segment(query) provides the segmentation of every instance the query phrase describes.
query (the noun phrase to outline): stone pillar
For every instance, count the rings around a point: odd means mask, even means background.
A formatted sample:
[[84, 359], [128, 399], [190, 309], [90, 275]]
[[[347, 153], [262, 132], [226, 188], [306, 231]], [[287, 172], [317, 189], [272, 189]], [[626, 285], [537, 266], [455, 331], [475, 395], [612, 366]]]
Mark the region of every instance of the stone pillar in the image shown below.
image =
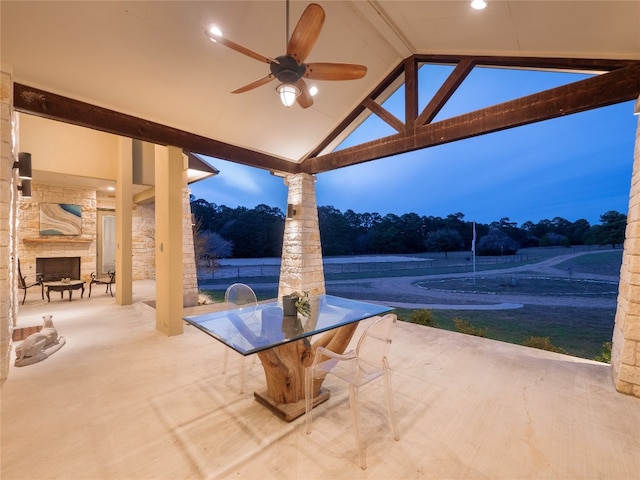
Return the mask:
[[15, 220], [16, 204], [16, 193], [15, 176], [13, 172], [13, 165], [15, 149], [13, 130], [13, 87], [12, 74], [8, 66], [2, 65], [0, 72], [1, 77], [0, 90], [0, 137], [1, 141], [0, 152], [0, 384], [4, 383], [8, 376], [11, 358], [11, 337], [17, 314], [16, 273], [17, 266], [15, 259], [16, 250], [14, 241], [16, 232]]
[[636, 136], [633, 168], [624, 251], [620, 275], [618, 302], [614, 327], [611, 363], [614, 382], [618, 391], [640, 397], [640, 122], [639, 120]]
[[184, 289], [184, 307], [198, 305], [199, 294], [198, 289], [196, 264], [193, 231], [192, 218], [190, 206], [190, 193], [187, 187], [186, 172], [185, 170], [182, 205], [183, 207], [183, 255], [184, 259], [183, 263]]
[[299, 292], [308, 291], [312, 295], [326, 293], [325, 288], [321, 246], [315, 188], [315, 176], [304, 173], [288, 175], [284, 181], [288, 186], [288, 204], [283, 243], [278, 298], [295, 291]]

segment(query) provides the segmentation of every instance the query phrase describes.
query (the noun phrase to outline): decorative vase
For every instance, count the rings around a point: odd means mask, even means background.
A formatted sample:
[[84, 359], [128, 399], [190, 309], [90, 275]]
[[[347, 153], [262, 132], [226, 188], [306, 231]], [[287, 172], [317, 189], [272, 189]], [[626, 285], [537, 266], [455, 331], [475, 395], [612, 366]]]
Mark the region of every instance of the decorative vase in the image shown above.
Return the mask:
[[284, 316], [296, 316], [297, 314], [296, 303], [299, 297], [292, 295], [285, 295], [282, 297], [283, 311]]

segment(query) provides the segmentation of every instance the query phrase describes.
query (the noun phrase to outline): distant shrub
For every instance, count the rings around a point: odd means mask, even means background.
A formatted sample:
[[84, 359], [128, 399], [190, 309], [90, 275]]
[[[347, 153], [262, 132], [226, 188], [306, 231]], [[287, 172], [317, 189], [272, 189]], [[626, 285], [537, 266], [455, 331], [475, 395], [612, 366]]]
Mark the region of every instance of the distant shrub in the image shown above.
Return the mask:
[[524, 346], [530, 347], [553, 352], [566, 354], [566, 351], [558, 347], [554, 346], [551, 342], [549, 337], [541, 337], [531, 336], [524, 342]]
[[422, 325], [426, 326], [437, 327], [433, 318], [433, 312], [428, 309], [422, 309], [418, 310], [412, 310], [409, 322]]
[[593, 360], [605, 363], [611, 363], [611, 356], [612, 342], [606, 342], [604, 343], [603, 344], [603, 350], [600, 355], [596, 356]]
[[486, 337], [487, 329], [486, 327], [480, 328], [474, 326], [468, 321], [455, 317], [454, 316], [453, 321], [457, 332], [475, 336], [482, 337]]

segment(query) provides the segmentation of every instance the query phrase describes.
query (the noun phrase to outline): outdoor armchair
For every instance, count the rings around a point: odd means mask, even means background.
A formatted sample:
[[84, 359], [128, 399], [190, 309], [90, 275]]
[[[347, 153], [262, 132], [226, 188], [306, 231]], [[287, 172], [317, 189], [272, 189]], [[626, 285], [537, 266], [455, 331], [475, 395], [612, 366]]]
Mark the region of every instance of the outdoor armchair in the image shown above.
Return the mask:
[[[225, 293], [225, 302], [237, 306], [251, 309], [251, 308], [255, 309], [257, 305], [257, 298], [255, 292], [248, 285], [241, 283], [236, 283], [229, 286]], [[245, 392], [246, 373], [245, 364], [246, 360], [244, 356], [242, 356], [240, 362], [240, 392], [241, 394]], [[227, 369], [229, 352], [229, 347], [225, 348], [222, 373], [225, 374]]]
[[24, 305], [26, 299], [27, 291], [29, 288], [40, 285], [41, 289], [41, 296], [44, 301], [44, 288], [43, 275], [40, 273], [36, 273], [35, 281], [31, 283], [26, 281], [26, 276], [23, 276], [21, 272], [20, 261], [18, 258], [18, 280], [20, 289], [24, 290], [24, 294], [23, 298], [22, 305]]
[[388, 360], [389, 349], [391, 344], [391, 333], [396, 321], [396, 314], [388, 314], [377, 319], [364, 331], [357, 344], [355, 351], [350, 351], [343, 354], [338, 354], [323, 347], [318, 347], [312, 365], [307, 368], [305, 374], [305, 402], [306, 432], [311, 434], [313, 392], [314, 380], [320, 380], [329, 374], [333, 375], [349, 384], [349, 394], [355, 439], [358, 449], [361, 469], [366, 469], [365, 447], [361, 437], [358, 410], [357, 396], [359, 388], [380, 377], [384, 379], [387, 405], [392, 429], [395, 441], [400, 439], [393, 404], [391, 380], [391, 371]]
[[89, 297], [91, 297], [92, 284], [106, 285], [106, 289], [105, 293], [110, 293], [113, 298], [112, 286], [115, 281], [115, 271], [110, 270], [107, 277], [98, 278], [94, 272], [91, 273], [91, 280], [89, 286]]

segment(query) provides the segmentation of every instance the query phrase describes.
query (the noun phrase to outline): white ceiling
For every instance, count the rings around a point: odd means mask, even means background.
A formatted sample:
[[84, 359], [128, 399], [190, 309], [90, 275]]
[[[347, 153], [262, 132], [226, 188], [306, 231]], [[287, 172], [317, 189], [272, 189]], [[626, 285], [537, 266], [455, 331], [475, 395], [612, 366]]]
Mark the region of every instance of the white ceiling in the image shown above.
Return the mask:
[[[316, 82], [320, 90], [311, 108], [284, 108], [275, 94], [276, 81], [246, 93], [234, 95], [228, 92], [267, 75], [268, 66], [208, 40], [203, 31], [213, 22], [221, 28], [227, 38], [268, 57], [285, 54], [285, 1], [46, 1], [42, 2], [1, 0], [1, 59], [4, 66], [12, 69], [14, 81], [217, 140], [297, 161], [314, 148], [396, 65], [413, 53], [640, 59], [640, 0], [592, 1], [489, 0], [485, 11], [470, 9], [470, 0], [426, 1], [319, 1], [326, 12], [325, 25], [307, 62], [347, 62], [367, 65], [368, 73], [363, 79], [340, 82]], [[309, 1], [291, 1], [291, 31]]]

